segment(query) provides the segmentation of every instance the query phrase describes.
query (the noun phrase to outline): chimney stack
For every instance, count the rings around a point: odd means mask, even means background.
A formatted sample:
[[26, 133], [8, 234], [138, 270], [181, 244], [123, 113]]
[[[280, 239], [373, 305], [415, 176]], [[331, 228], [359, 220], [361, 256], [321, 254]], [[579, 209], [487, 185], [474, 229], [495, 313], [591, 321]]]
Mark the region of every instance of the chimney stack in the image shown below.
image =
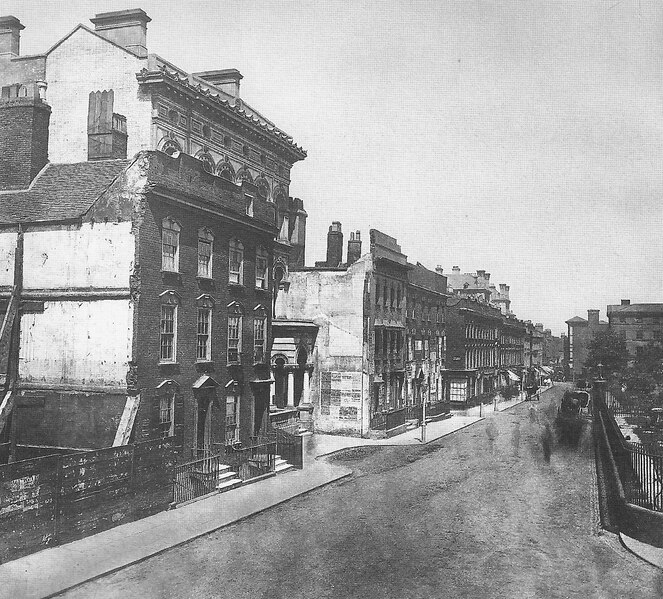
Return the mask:
[[348, 266], [355, 263], [361, 256], [361, 244], [360, 231], [350, 232], [350, 238], [347, 245], [347, 262]]
[[26, 29], [16, 17], [9, 15], [0, 17], [0, 57], [12, 57], [20, 55], [20, 30]]
[[239, 71], [235, 69], [225, 69], [221, 70], [214, 70], [194, 73], [194, 75], [219, 88], [226, 93], [237, 99], [240, 95], [240, 82], [243, 77]]
[[476, 271], [478, 279], [479, 278], [485, 278], [485, 270], [478, 270]]
[[622, 299], [621, 302], [621, 306], [629, 306], [630, 304], [630, 299]]
[[343, 234], [341, 228], [341, 223], [337, 221], [333, 221], [329, 228], [327, 240], [327, 254], [326, 265], [330, 267], [337, 267], [342, 263], [343, 240]]
[[48, 162], [48, 131], [51, 109], [39, 96], [39, 89], [37, 84], [15, 85], [3, 87], [0, 102], [0, 190], [23, 189], [28, 187], [34, 178]]
[[600, 311], [596, 309], [589, 309], [588, 312], [588, 323], [590, 327], [594, 326], [599, 324], [599, 313]]
[[148, 53], [146, 43], [147, 23], [151, 21], [148, 15], [141, 9], [130, 9], [118, 11], [100, 13], [90, 20], [94, 24], [96, 33], [124, 48], [139, 57], [146, 57]]

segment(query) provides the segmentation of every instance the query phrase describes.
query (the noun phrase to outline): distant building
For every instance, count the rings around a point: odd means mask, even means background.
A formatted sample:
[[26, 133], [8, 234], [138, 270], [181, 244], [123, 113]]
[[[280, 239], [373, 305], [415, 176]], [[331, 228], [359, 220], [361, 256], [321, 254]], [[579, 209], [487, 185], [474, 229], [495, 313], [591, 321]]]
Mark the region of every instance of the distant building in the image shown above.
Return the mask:
[[625, 341], [627, 349], [631, 357], [635, 358], [649, 344], [661, 344], [663, 340], [663, 303], [633, 304], [626, 298], [618, 305], [607, 305], [607, 315], [610, 328]]
[[[477, 270], [476, 273], [461, 273], [461, 269], [457, 266], [453, 266], [451, 273], [447, 274], [448, 285], [450, 292], [463, 297], [473, 298], [491, 304], [500, 309], [503, 315], [511, 314], [510, 286], [505, 284], [500, 284], [498, 289], [494, 284], [490, 282], [490, 274], [484, 270]], [[442, 268], [438, 266], [437, 271], [442, 274], [443, 272]]]
[[566, 321], [568, 327], [568, 331], [565, 360], [567, 369], [566, 377], [573, 380], [582, 377], [590, 343], [597, 333], [607, 330], [609, 323], [599, 319], [599, 310], [593, 309], [589, 309], [587, 319], [576, 316]]

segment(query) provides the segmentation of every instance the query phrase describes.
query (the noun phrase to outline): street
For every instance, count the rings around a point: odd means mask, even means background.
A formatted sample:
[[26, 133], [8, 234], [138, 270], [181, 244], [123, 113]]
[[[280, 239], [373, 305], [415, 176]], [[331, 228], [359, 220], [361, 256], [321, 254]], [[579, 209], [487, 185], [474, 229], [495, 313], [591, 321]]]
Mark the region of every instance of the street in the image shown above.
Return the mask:
[[559, 384], [539, 402], [523, 403], [423, 447], [362, 447], [333, 457], [354, 470], [353, 476], [135, 565], [59, 595], [68, 598], [152, 597], [241, 598], [395, 597], [584, 598], [658, 598], [663, 596], [663, 573], [627, 552], [613, 535], [599, 530], [592, 454], [587, 438], [578, 449], [560, 448], [546, 431], [565, 386]]

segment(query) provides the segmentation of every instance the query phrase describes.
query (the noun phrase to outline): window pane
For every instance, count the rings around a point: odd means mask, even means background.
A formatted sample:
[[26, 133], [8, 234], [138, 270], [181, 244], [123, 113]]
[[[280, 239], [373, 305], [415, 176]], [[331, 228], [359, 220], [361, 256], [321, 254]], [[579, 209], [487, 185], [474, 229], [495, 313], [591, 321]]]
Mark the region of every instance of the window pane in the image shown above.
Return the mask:
[[212, 246], [211, 241], [199, 239], [198, 246], [198, 275], [202, 277], [211, 277], [211, 268]]
[[175, 339], [175, 306], [162, 306], [161, 309], [160, 334], [160, 359], [172, 361], [175, 357], [175, 349], [174, 345]]

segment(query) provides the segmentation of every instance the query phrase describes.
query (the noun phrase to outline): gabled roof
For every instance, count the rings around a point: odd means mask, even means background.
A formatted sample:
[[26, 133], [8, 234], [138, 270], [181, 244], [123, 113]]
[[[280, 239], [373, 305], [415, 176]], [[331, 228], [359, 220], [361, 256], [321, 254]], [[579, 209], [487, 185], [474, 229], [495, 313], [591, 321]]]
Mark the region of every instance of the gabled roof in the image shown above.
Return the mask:
[[26, 190], [0, 192], [0, 224], [28, 222], [59, 221], [75, 219], [83, 215], [114, 180], [132, 161], [128, 160], [111, 160], [68, 164], [47, 164]]

